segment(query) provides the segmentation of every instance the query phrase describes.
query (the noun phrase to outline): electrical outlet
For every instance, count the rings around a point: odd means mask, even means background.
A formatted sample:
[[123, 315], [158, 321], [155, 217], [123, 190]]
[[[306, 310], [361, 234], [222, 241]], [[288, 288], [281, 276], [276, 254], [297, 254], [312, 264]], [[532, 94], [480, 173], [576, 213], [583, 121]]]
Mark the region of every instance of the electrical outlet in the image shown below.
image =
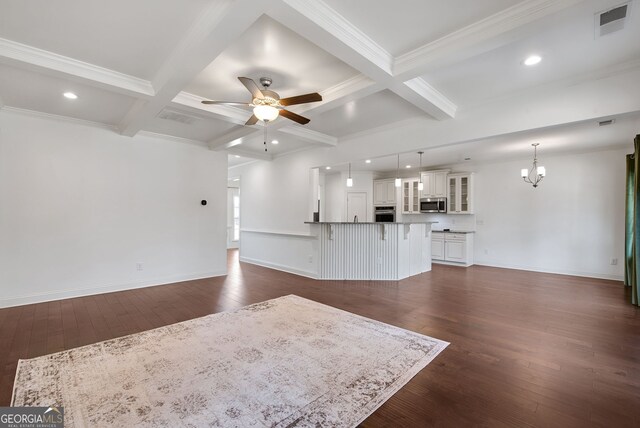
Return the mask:
[[485, 248], [484, 250], [484, 254], [487, 255], [489, 254], [489, 250]]
[[610, 265], [617, 265], [618, 263], [618, 259], [616, 258], [611, 258], [610, 261]]
[[477, 220], [476, 224], [479, 225], [484, 225], [484, 221], [482, 220]]
[[143, 264], [141, 263], [136, 263], [136, 270], [138, 271], [142, 271], [143, 269]]
[[313, 257], [314, 256], [310, 255], [308, 257], [308, 263], [312, 263], [313, 261]]

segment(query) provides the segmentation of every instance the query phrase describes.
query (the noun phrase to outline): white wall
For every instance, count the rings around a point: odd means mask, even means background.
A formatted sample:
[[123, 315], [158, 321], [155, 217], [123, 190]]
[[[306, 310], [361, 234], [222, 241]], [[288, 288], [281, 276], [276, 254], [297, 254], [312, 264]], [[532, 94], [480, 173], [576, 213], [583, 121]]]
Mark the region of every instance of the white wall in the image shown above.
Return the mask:
[[[146, 136], [124, 137], [109, 129], [29, 116], [11, 111], [0, 111], [0, 307], [226, 274], [226, 185], [227, 167], [226, 154], [214, 152], [197, 145]], [[208, 206], [200, 206], [201, 199], [208, 200]], [[142, 270], [137, 270], [137, 263], [142, 263]]]
[[[523, 183], [519, 171], [531, 163], [531, 158], [478, 165], [463, 164], [449, 166], [455, 171], [473, 171], [477, 173], [475, 179], [475, 215], [441, 216], [439, 227], [475, 229], [475, 260], [477, 264], [617, 279], [623, 275], [625, 156], [627, 150], [615, 150], [568, 155], [540, 156], [547, 170], [547, 176], [537, 190]], [[243, 179], [248, 178], [254, 183], [241, 196], [251, 206], [243, 208], [243, 226], [258, 228], [264, 232], [272, 231], [308, 234], [310, 230], [302, 223], [307, 220], [308, 168], [330, 162], [325, 153], [313, 150], [245, 166], [241, 171]], [[267, 266], [271, 257], [277, 258], [279, 266], [285, 266], [285, 270], [310, 272], [314, 269], [308, 258], [314, 254], [310, 246], [303, 251], [279, 235], [274, 252], [253, 253], [252, 258]], [[327, 194], [327, 220], [335, 220], [338, 210], [329, 196], [329, 188], [341, 189], [342, 177], [337, 174], [324, 177]], [[619, 259], [616, 267], [609, 264], [611, 257]], [[268, 239], [261, 238], [261, 245], [270, 245]], [[253, 250], [243, 247], [240, 255]]]
[[342, 175], [339, 173], [325, 175], [325, 196], [326, 202], [325, 217], [322, 221], [335, 222], [343, 221], [344, 215], [344, 205], [346, 196], [345, 192], [346, 188], [345, 184], [342, 180]]
[[[599, 152], [541, 158], [548, 174], [538, 188], [523, 183], [518, 172], [530, 164], [530, 160], [482, 165], [476, 168], [476, 211], [477, 232], [475, 238], [475, 263], [588, 276], [623, 279], [625, 179], [625, 149]], [[610, 258], [618, 258], [618, 265], [610, 265]]]

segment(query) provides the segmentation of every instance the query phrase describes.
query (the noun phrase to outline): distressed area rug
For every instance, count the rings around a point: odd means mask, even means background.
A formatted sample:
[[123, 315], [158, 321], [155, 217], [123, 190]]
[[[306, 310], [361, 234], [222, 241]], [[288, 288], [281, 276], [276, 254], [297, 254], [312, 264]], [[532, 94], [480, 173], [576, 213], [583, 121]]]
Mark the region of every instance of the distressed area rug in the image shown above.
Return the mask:
[[232, 311], [215, 314], [144, 332], [33, 359], [19, 361], [12, 400], [12, 406], [65, 406], [65, 427], [97, 426], [200, 427], [353, 427], [361, 422], [412, 378], [446, 347], [448, 343], [343, 311], [292, 295], [288, 295]]

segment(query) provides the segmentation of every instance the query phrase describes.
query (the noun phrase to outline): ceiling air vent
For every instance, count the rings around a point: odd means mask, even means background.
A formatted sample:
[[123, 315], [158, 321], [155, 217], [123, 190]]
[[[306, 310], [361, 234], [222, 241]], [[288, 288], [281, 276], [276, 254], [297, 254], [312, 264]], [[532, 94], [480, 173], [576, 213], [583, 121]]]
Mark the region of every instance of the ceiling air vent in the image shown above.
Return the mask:
[[615, 121], [615, 119], [608, 119], [610, 120], [606, 120], [598, 122], [599, 126], [603, 126], [612, 125]]
[[164, 109], [156, 116], [162, 119], [169, 120], [185, 124], [191, 124], [198, 120], [199, 118], [181, 113], [172, 110]]
[[596, 37], [600, 37], [623, 29], [625, 25], [627, 18], [629, 3], [624, 4], [600, 13], [596, 14]]

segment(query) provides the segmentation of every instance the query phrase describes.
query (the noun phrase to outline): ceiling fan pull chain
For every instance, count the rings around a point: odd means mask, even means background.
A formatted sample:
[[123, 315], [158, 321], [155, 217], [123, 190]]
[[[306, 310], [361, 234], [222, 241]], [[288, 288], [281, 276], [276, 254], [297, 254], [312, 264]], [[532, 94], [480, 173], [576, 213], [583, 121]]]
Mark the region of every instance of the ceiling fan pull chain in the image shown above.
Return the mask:
[[267, 138], [267, 121], [265, 121], [264, 124], [264, 151], [267, 152], [267, 146], [266, 142]]

